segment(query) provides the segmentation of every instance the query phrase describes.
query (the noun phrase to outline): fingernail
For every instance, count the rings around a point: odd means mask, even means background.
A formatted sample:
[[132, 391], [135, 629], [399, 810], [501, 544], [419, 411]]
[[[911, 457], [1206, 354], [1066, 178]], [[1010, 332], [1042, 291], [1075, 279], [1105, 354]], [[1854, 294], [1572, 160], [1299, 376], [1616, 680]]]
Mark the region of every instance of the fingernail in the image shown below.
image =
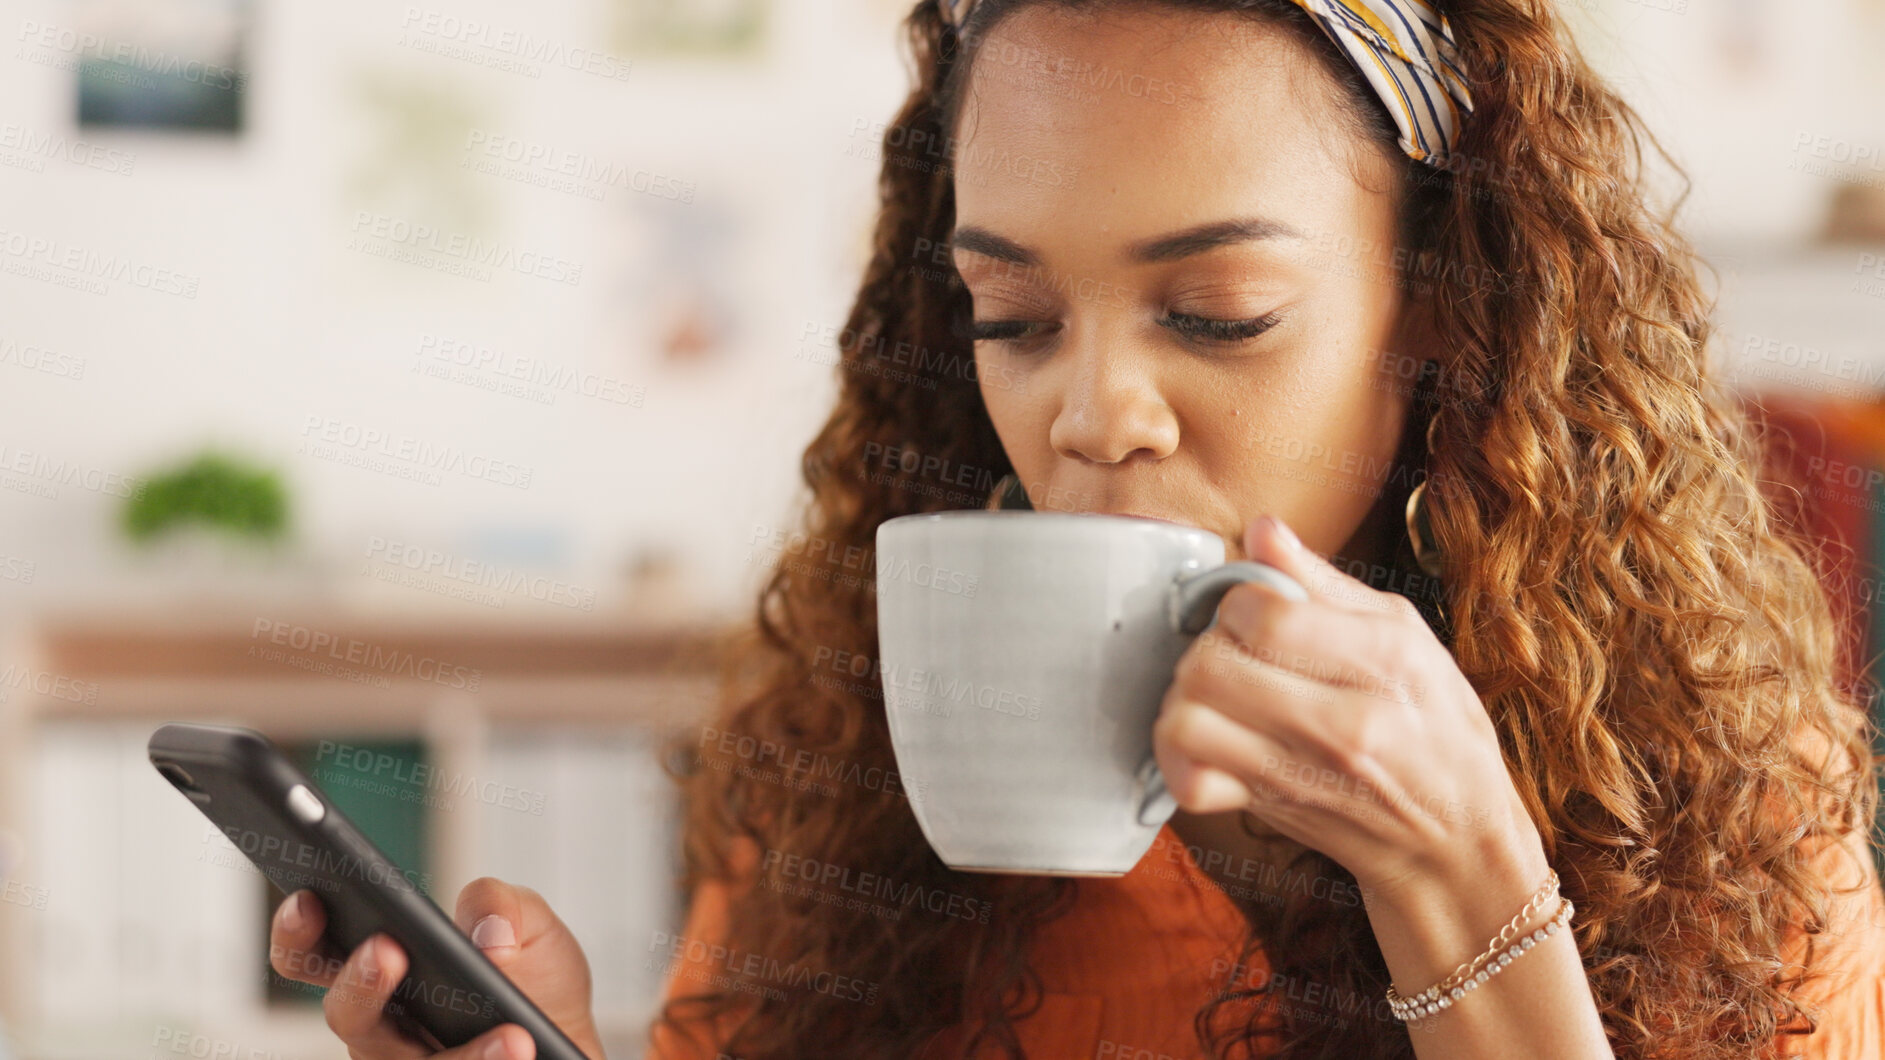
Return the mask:
[[478, 921], [474, 926], [471, 937], [480, 948], [485, 949], [501, 946], [512, 946], [516, 944], [515, 932], [507, 918], [496, 914], [490, 914]]
[[1280, 536], [1290, 548], [1300, 550], [1302, 546], [1300, 540], [1290, 528], [1282, 520], [1271, 517], [1272, 521]]
[[283, 908], [282, 919], [283, 927], [290, 932], [299, 932], [305, 923], [301, 905], [304, 898], [302, 892], [297, 892], [288, 899]]
[[489, 1040], [483, 1050], [484, 1060], [509, 1060], [511, 1053], [504, 1036], [500, 1035]]
[[379, 947], [376, 939], [370, 938], [365, 944], [359, 969], [360, 980], [369, 986], [376, 983], [381, 969], [378, 951]]

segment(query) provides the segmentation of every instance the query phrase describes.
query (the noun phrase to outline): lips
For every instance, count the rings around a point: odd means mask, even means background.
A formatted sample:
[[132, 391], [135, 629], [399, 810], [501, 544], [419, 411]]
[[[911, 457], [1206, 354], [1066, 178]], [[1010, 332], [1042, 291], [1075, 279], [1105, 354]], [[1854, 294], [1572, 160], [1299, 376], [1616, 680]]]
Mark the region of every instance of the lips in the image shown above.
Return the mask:
[[1193, 524], [1176, 519], [1136, 512], [1124, 511], [1114, 512], [1094, 512], [1089, 514], [1107, 515], [1143, 519], [1167, 523], [1182, 526], [1191, 527]]

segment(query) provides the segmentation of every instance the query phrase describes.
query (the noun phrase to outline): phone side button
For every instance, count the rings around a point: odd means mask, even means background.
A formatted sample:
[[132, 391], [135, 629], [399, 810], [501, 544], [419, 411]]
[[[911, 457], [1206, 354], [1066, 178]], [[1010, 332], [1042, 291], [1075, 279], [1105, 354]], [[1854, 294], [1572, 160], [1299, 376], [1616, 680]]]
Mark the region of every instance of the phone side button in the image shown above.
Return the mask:
[[311, 825], [320, 822], [324, 816], [324, 806], [318, 797], [305, 785], [295, 784], [286, 796], [287, 807], [293, 815], [304, 823]]

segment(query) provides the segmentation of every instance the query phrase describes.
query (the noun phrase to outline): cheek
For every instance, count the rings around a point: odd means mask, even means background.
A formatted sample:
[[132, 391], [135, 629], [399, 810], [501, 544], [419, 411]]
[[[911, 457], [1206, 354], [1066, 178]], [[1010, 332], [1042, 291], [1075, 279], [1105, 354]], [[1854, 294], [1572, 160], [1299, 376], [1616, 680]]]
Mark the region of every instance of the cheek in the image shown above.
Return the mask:
[[1011, 389], [1001, 386], [1003, 375], [1002, 365], [978, 350], [974, 357], [975, 378], [981, 399], [990, 418], [999, 431], [1008, 415], [1012, 396]]
[[1367, 351], [1357, 348], [1338, 353], [1325, 348], [1277, 360], [1262, 370], [1220, 379], [1213, 385], [1187, 394], [1180, 415], [1189, 422], [1188, 444], [1204, 464], [1217, 468], [1226, 481], [1250, 482], [1286, 478], [1352, 488], [1354, 480], [1385, 478], [1398, 446], [1410, 399], [1410, 388], [1396, 389]]
[[989, 344], [979, 344], [974, 360], [976, 382], [982, 401], [993, 423], [1001, 430], [1005, 424], [1016, 424], [1029, 418], [1040, 405], [1042, 395], [1038, 384], [1032, 384], [1027, 373], [1009, 359], [997, 352], [988, 352]]
[[1349, 422], [1356, 426], [1354, 446], [1381, 459], [1391, 457], [1398, 449], [1404, 427], [1413, 402], [1415, 380], [1398, 378], [1396, 365], [1409, 359], [1370, 350], [1358, 363], [1347, 392], [1350, 402]]
[[[1387, 336], [1374, 320], [1342, 320], [1327, 328], [1286, 369], [1272, 376], [1262, 404], [1271, 411], [1276, 430], [1285, 431], [1304, 443], [1317, 443], [1336, 460], [1377, 457], [1396, 451], [1401, 429], [1412, 403], [1413, 381], [1397, 378], [1397, 370], [1409, 359], [1384, 350]], [[1417, 372], [1417, 364], [1406, 370]]]
[[978, 351], [975, 361], [978, 390], [986, 413], [1011, 461], [1015, 462], [1024, 458], [1016, 449], [1028, 435], [1029, 409], [1026, 380], [1007, 367], [999, 356], [987, 357]]
[[1053, 391], [997, 356], [977, 359], [979, 393], [991, 425], [1010, 466], [1028, 486], [1030, 505], [1040, 510], [1079, 511], [1093, 503], [1071, 500], [1062, 488], [1052, 484], [1060, 458], [1051, 441], [1057, 405]]

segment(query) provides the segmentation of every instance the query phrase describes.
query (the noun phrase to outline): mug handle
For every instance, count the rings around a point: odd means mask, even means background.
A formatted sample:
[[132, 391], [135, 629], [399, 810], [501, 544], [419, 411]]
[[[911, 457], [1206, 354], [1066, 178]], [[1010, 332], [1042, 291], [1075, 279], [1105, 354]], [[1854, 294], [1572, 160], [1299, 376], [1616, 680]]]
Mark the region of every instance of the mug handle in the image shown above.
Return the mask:
[[[1238, 561], [1207, 569], [1185, 572], [1174, 579], [1167, 592], [1167, 618], [1174, 632], [1191, 635], [1201, 634], [1216, 623], [1216, 609], [1223, 596], [1235, 585], [1253, 581], [1265, 584], [1288, 599], [1300, 601], [1308, 599], [1307, 591], [1290, 576], [1271, 566], [1249, 561]], [[1174, 813], [1177, 806], [1157, 765], [1155, 755], [1149, 751], [1136, 774], [1143, 791], [1136, 818], [1141, 825], [1161, 825]]]

